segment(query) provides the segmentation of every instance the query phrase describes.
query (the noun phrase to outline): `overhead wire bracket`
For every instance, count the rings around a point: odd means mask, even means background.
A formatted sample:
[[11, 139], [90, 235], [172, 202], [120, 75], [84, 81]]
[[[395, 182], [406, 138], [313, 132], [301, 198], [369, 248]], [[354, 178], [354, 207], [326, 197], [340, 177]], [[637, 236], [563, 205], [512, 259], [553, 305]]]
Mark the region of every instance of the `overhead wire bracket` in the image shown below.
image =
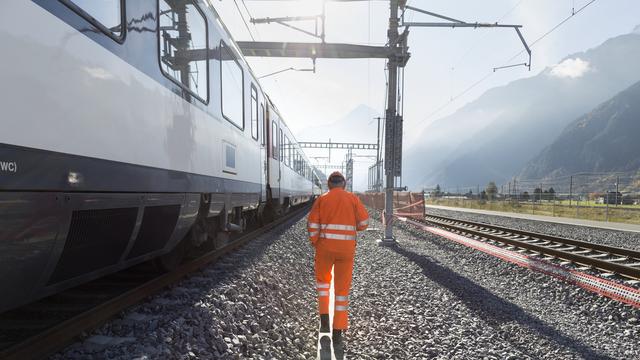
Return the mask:
[[[325, 35], [324, 30], [324, 14], [319, 15], [303, 16], [290, 17], [264, 18], [251, 18], [250, 21], [253, 24], [265, 24], [276, 23], [311, 36], [320, 39], [324, 42]], [[315, 21], [315, 31], [313, 32], [306, 30], [294, 25], [290, 24], [291, 22], [304, 21], [308, 21], [310, 20]], [[319, 34], [318, 24], [318, 20], [320, 20], [322, 24], [322, 30]]]
[[[487, 23], [474, 22], [474, 23], [467, 22], [411, 6], [405, 5], [401, 18], [401, 22], [400, 26], [408, 27], [437, 27], [466, 28], [514, 28], [528, 55], [528, 62], [517, 64], [502, 66], [493, 68], [494, 72], [500, 69], [522, 66], [528, 67], [529, 71], [531, 70], [531, 66], [532, 52], [520, 30], [522, 25], [511, 24]], [[406, 10], [411, 10], [444, 20], [447, 22], [406, 22], [404, 18]]]
[[260, 76], [259, 75], [258, 79], [261, 79], [272, 76], [289, 71], [306, 72], [311, 72], [315, 73], [316, 71], [316, 59], [312, 57], [313, 67], [311, 68], [297, 68], [291, 67], [280, 70]]
[[[276, 23], [319, 39], [320, 39], [323, 44], [325, 41], [326, 8], [326, 7], [326, 2], [322, 1], [322, 13], [318, 15], [300, 16], [294, 16], [270, 18], [251, 18], [250, 22], [254, 24], [263, 24]], [[314, 32], [306, 30], [294, 25], [290, 24], [291, 22], [308, 21], [312, 19], [315, 23], [315, 27]], [[320, 25], [321, 29], [318, 29]]]

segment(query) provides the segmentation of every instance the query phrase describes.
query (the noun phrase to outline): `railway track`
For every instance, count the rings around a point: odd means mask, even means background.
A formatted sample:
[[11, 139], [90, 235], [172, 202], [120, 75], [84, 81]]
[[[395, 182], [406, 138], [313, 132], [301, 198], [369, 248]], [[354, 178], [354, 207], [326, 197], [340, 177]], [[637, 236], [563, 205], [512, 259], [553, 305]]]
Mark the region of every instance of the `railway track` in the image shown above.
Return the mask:
[[424, 221], [417, 221], [423, 224], [435, 225], [448, 231], [487, 242], [521, 252], [527, 252], [534, 256], [541, 256], [558, 259], [584, 267], [598, 270], [606, 273], [619, 275], [633, 281], [640, 281], [640, 252], [632, 250], [550, 235], [525, 231], [482, 223], [463, 220], [433, 215], [426, 215]]
[[214, 262], [222, 256], [242, 246], [253, 239], [305, 213], [308, 209], [308, 205], [303, 205], [285, 216], [273, 222], [233, 240], [222, 248], [217, 249], [185, 262], [172, 272], [160, 274], [141, 267], [126, 270], [86, 284], [0, 315], [0, 359], [41, 359], [62, 349], [73, 341], [76, 337], [101, 325], [123, 310], [136, 304], [177, 282], [186, 276]]

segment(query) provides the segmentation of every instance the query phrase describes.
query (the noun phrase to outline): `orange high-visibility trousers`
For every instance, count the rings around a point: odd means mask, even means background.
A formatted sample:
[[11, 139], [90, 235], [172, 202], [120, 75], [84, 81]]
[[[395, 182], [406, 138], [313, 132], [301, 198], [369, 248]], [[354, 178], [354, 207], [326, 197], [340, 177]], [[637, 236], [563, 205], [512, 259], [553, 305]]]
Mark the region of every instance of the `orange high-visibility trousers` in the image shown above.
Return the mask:
[[330, 286], [332, 278], [332, 267], [335, 276], [334, 283], [335, 296], [333, 326], [334, 329], [346, 330], [348, 327], [348, 317], [349, 295], [351, 284], [355, 252], [338, 252], [327, 249], [320, 244], [316, 250], [315, 262], [316, 282], [318, 294], [319, 314], [329, 314], [330, 296]]

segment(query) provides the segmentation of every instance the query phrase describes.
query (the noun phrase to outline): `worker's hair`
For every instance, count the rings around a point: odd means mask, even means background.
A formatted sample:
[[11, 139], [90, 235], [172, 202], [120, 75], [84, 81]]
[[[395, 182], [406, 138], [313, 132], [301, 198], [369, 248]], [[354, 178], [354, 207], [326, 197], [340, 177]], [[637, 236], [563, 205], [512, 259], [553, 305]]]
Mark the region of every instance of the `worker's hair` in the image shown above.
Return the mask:
[[328, 181], [329, 185], [330, 188], [337, 187], [345, 187], [346, 183], [344, 178], [340, 176], [331, 176]]

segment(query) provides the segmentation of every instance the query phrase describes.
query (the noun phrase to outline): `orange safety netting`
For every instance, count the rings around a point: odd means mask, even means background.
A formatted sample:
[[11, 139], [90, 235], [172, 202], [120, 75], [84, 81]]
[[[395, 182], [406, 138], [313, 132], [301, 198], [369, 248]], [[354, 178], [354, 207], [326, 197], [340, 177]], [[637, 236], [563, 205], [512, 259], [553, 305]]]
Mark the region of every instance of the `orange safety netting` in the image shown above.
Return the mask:
[[[424, 218], [424, 193], [420, 192], [394, 192], [393, 205], [394, 211], [394, 215], [419, 219]], [[355, 193], [357, 195], [365, 206], [378, 210], [384, 210], [385, 202], [385, 193]]]

